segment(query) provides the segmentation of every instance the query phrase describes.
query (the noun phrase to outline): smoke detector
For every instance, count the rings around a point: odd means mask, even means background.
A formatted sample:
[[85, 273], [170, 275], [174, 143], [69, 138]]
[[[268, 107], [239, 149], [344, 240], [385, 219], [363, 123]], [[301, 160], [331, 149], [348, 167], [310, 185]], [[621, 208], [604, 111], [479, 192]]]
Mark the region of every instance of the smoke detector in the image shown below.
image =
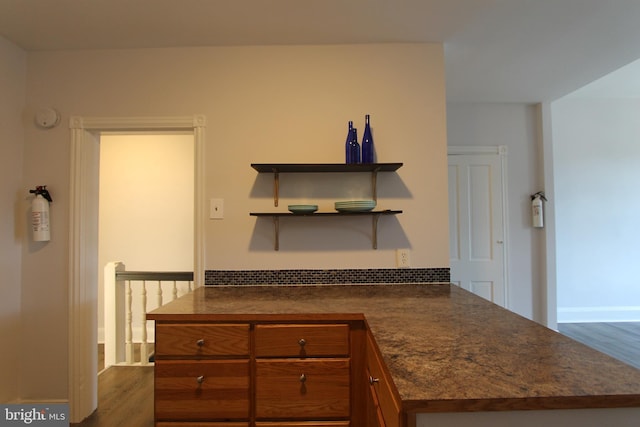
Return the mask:
[[36, 112], [35, 119], [35, 123], [40, 127], [46, 129], [52, 128], [56, 126], [60, 121], [60, 115], [55, 109], [51, 108], [43, 108]]

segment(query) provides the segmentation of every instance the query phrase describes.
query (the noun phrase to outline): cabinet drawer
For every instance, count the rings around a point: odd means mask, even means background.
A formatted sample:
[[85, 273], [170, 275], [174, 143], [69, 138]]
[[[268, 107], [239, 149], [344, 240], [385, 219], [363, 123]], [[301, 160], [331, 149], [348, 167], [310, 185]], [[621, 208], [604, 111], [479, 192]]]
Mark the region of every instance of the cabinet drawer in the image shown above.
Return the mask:
[[256, 417], [260, 419], [271, 418], [306, 419], [315, 419], [349, 417], [350, 413], [350, 364], [349, 359], [308, 359], [292, 361], [285, 359], [256, 360]]
[[157, 422], [154, 427], [249, 427], [249, 422]]
[[382, 359], [378, 353], [377, 348], [373, 342], [370, 335], [367, 344], [367, 354], [366, 358], [367, 372], [368, 376], [366, 380], [370, 385], [373, 397], [377, 399], [380, 411], [384, 420], [384, 424], [388, 427], [399, 427], [401, 424], [401, 413], [400, 406], [394, 392], [394, 385], [389, 377], [384, 370]]
[[349, 324], [334, 324], [302, 325], [292, 324], [290, 325], [257, 325], [255, 329], [255, 347], [256, 357], [308, 357], [331, 356], [349, 356]]
[[349, 427], [350, 423], [349, 421], [269, 421], [265, 422], [255, 422], [256, 427]]
[[155, 362], [155, 414], [156, 420], [177, 420], [248, 419], [249, 415], [250, 383], [250, 365], [248, 360], [219, 360], [185, 361], [159, 360]]
[[192, 324], [156, 324], [156, 356], [160, 358], [164, 356], [249, 356], [249, 324]]

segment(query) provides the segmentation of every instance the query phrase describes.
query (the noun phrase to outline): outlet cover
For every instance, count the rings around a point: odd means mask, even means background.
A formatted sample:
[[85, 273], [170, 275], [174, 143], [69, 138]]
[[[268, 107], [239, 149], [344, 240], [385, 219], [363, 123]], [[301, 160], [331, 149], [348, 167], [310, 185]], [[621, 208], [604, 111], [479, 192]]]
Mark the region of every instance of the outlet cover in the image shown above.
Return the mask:
[[408, 249], [397, 249], [396, 254], [396, 264], [398, 268], [409, 268], [410, 266], [410, 250]]

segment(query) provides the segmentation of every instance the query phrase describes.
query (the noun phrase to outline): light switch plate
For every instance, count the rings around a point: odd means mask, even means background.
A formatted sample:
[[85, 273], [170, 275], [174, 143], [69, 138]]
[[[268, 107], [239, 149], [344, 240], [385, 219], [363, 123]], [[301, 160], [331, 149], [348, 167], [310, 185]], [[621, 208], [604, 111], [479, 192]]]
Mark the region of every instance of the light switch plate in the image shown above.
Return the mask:
[[224, 199], [213, 198], [215, 199], [210, 199], [210, 219], [223, 219], [224, 217]]

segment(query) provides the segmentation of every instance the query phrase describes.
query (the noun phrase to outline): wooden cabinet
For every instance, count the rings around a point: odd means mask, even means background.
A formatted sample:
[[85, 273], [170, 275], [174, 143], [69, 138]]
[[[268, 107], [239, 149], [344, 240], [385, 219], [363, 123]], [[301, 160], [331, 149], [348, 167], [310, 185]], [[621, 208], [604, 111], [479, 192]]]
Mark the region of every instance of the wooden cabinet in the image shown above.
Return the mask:
[[156, 427], [178, 427], [182, 426], [197, 427], [213, 426], [222, 427], [237, 427], [249, 425], [251, 410], [250, 324], [173, 323], [157, 322], [156, 324], [156, 350], [154, 376], [154, 408]]
[[155, 368], [155, 411], [156, 419], [203, 420], [249, 419], [250, 384], [249, 379], [250, 368], [248, 360], [157, 360]]
[[276, 419], [305, 420], [309, 421], [335, 418], [350, 419], [350, 366], [348, 358], [328, 358], [324, 359], [256, 359], [256, 420]]
[[370, 427], [401, 427], [404, 425], [402, 416], [401, 401], [390, 375], [385, 366], [374, 339], [371, 334], [367, 334], [366, 355], [366, 363], [365, 382], [369, 385], [367, 405], [367, 425]]
[[274, 325], [255, 325], [256, 383], [256, 420], [305, 420], [311, 422], [319, 420], [337, 419], [350, 420], [350, 399], [351, 389], [349, 324], [276, 324]]
[[364, 351], [353, 354], [353, 323], [359, 323], [362, 332], [362, 322], [328, 323], [272, 323], [250, 322], [241, 324], [212, 322], [184, 322], [156, 321], [155, 389], [154, 394], [156, 427], [356, 427], [363, 425], [364, 415], [352, 401], [362, 400], [358, 392], [365, 389], [357, 383], [362, 377]]
[[210, 324], [206, 323], [172, 324], [161, 324], [156, 325], [156, 354], [162, 357], [173, 356], [196, 357], [234, 356], [249, 357], [249, 324]]
[[349, 421], [321, 421], [311, 422], [281, 421], [273, 422], [256, 422], [256, 427], [349, 427]]
[[155, 427], [249, 427], [249, 422], [157, 422]]
[[255, 349], [256, 357], [312, 357], [335, 356], [349, 356], [350, 351], [349, 344], [349, 324], [285, 324], [267, 325], [256, 325], [255, 332]]

